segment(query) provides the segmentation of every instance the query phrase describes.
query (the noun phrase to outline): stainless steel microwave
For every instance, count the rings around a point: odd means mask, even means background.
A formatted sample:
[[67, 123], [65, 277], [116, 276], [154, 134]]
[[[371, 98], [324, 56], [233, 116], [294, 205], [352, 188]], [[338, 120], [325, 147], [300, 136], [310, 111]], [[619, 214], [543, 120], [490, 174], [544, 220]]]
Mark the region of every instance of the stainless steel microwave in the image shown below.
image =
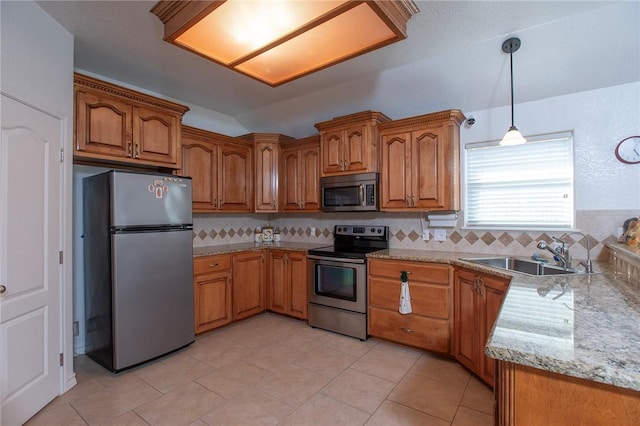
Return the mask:
[[379, 177], [377, 173], [363, 173], [358, 174], [324, 177], [320, 178], [320, 182], [322, 206], [322, 211], [333, 212], [366, 211], [378, 211], [378, 199]]

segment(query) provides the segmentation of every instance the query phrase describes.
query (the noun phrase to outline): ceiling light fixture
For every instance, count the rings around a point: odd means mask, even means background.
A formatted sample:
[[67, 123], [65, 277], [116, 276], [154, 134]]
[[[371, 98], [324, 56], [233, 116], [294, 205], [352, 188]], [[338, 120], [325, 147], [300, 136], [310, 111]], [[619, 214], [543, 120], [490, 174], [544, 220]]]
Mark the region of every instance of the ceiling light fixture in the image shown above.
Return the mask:
[[164, 40], [270, 85], [274, 87], [406, 38], [406, 28], [408, 20], [419, 10], [412, 0], [365, 1], [261, 0], [193, 1], [159, 1], [151, 10], [164, 24]]
[[499, 145], [504, 146], [517, 145], [526, 143], [526, 140], [514, 125], [514, 106], [513, 83], [513, 52], [515, 52], [519, 49], [521, 42], [519, 38], [508, 38], [502, 45], [502, 51], [510, 55], [510, 64], [511, 86], [511, 126], [501, 141]]

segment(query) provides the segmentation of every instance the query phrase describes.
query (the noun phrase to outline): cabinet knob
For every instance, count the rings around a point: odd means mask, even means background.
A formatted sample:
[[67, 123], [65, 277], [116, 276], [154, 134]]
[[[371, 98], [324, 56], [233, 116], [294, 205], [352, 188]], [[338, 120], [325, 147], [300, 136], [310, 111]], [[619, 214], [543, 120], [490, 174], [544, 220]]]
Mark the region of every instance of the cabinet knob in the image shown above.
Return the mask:
[[0, 294], [4, 294], [7, 290], [6, 286], [4, 285], [0, 285]]
[[127, 153], [128, 157], [133, 157], [133, 153], [132, 142], [129, 141], [127, 144]]
[[140, 154], [139, 144], [137, 142], [135, 145], [135, 158], [139, 158]]
[[209, 264], [208, 267], [215, 267], [219, 266], [219, 263], [215, 263], [213, 264]]
[[414, 331], [411, 329], [403, 328], [399, 328], [403, 331], [408, 333], [412, 333]]

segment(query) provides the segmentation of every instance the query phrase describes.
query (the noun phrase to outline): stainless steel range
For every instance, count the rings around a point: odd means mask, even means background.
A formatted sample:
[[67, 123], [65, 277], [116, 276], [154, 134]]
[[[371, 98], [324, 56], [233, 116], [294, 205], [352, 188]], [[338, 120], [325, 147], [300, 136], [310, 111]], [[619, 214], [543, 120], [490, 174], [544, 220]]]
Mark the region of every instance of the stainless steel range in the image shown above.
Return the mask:
[[308, 325], [366, 340], [367, 336], [367, 272], [366, 255], [371, 252], [389, 248], [388, 226], [342, 225], [336, 225], [334, 233], [334, 245], [308, 251], [309, 272], [308, 283]]

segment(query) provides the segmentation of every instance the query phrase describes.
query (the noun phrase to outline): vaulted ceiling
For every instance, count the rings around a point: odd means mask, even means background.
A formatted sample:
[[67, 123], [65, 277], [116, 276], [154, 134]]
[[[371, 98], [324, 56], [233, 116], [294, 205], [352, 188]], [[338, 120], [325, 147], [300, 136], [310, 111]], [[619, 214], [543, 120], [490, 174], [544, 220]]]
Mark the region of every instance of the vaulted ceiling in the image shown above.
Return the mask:
[[502, 42], [510, 36], [519, 36], [523, 45], [514, 55], [514, 83], [516, 103], [524, 102], [640, 80], [640, 1], [415, 1], [421, 11], [409, 21], [408, 39], [274, 88], [162, 41], [163, 25], [150, 11], [154, 1], [39, 1], [39, 5], [75, 36], [75, 68], [180, 101], [230, 116], [249, 132], [277, 132], [300, 138], [315, 133], [313, 124], [337, 116], [364, 110], [381, 111], [393, 119], [451, 108], [473, 111], [509, 104], [509, 58], [501, 50]]

